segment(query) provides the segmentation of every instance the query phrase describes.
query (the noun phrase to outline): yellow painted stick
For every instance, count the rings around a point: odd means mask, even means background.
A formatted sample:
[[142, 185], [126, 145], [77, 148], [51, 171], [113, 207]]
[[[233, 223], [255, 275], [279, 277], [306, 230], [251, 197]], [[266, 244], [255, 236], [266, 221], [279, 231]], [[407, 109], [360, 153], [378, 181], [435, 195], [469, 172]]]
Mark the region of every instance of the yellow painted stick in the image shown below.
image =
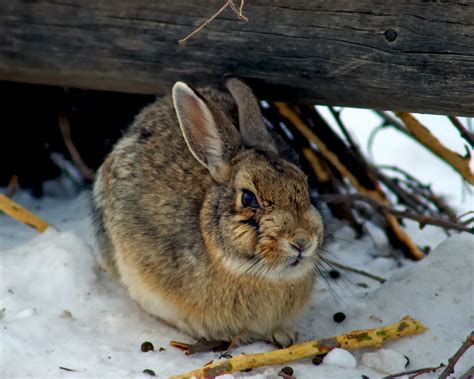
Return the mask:
[[46, 222], [34, 214], [23, 207], [6, 196], [0, 193], [0, 210], [11, 217], [25, 224], [34, 228], [40, 232], [44, 232], [50, 225]]
[[288, 348], [254, 354], [242, 354], [233, 358], [217, 361], [187, 373], [170, 377], [172, 379], [209, 378], [237, 371], [269, 365], [283, 364], [294, 361], [326, 353], [335, 348], [343, 348], [348, 350], [364, 348], [376, 348], [381, 346], [385, 342], [407, 336], [424, 332], [427, 328], [420, 322], [408, 316], [395, 323], [384, 327], [372, 329], [358, 330], [330, 338], [305, 342], [293, 345]]

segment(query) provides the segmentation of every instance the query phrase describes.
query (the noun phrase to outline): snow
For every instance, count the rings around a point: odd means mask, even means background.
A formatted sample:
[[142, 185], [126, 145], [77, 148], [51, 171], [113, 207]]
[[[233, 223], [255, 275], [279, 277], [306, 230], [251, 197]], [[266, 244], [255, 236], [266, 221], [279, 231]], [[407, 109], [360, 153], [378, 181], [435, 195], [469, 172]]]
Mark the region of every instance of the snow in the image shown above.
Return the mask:
[[349, 351], [339, 348], [335, 348], [326, 355], [323, 360], [324, 365], [341, 367], [342, 368], [354, 368], [357, 366], [357, 362], [355, 358]]
[[[217, 353], [204, 353], [188, 356], [168, 345], [170, 340], [192, 342], [191, 338], [149, 315], [130, 299], [122, 287], [99, 269], [95, 259], [89, 208], [89, 191], [74, 196], [60, 180], [47, 184], [44, 198], [38, 201], [22, 190], [13, 198], [55, 226], [40, 234], [0, 213], [0, 378], [149, 378], [143, 369], [151, 369], [161, 378], [191, 370], [219, 357]], [[427, 227], [420, 231], [416, 223], [407, 222], [407, 228], [419, 245], [428, 245], [434, 248], [425, 260], [415, 263], [392, 251], [381, 233], [369, 225], [372, 237], [356, 240], [348, 227], [340, 227], [329, 249], [345, 263], [389, 279], [383, 285], [370, 279], [345, 272], [337, 279], [327, 278], [330, 289], [320, 279], [307, 309], [298, 320], [299, 340], [328, 337], [356, 329], [371, 328], [391, 323], [409, 315], [423, 322], [430, 329], [423, 334], [400, 339], [383, 346], [392, 353], [378, 352], [380, 359], [369, 358], [363, 353], [374, 353], [378, 350], [352, 351], [358, 366], [342, 367], [330, 364], [313, 365], [309, 359], [287, 364], [293, 368], [298, 379], [338, 378], [380, 378], [399, 369], [406, 356], [411, 360], [407, 369], [435, 366], [451, 357], [474, 326], [474, 236], [454, 233], [449, 237], [439, 228]], [[472, 197], [462, 195], [458, 177], [431, 157], [419, 156], [408, 144], [402, 155], [394, 148], [386, 148], [386, 162], [400, 156], [400, 163], [417, 162], [414, 169], [426, 176], [426, 180], [437, 184], [438, 190], [451, 198], [459, 210], [473, 209]], [[264, 379], [275, 378], [282, 365], [227, 375], [221, 378], [241, 378]], [[274, 348], [264, 342], [236, 347], [234, 354], [267, 351]], [[474, 363], [474, 348], [466, 353], [456, 366], [457, 378]], [[397, 144], [387, 130], [377, 137], [377, 143], [387, 146]], [[153, 342], [154, 351], [143, 353], [139, 348], [144, 341]], [[333, 322], [335, 312], [342, 312], [348, 317], [341, 323]], [[425, 374], [420, 378], [435, 378], [438, 374]], [[381, 156], [381, 151], [375, 150], [376, 156]]]
[[397, 352], [393, 350], [381, 349], [375, 352], [369, 352], [362, 354], [361, 361], [365, 366], [370, 367], [387, 374], [394, 374], [399, 373], [405, 371], [405, 367], [408, 362], [406, 357]]

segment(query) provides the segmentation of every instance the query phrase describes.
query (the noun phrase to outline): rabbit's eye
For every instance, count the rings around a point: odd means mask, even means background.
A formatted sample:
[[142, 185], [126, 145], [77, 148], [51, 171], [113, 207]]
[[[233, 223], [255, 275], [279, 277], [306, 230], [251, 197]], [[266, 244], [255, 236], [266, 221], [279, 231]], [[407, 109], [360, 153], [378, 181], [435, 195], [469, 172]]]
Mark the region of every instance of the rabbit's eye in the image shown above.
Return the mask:
[[255, 194], [248, 190], [243, 190], [241, 200], [243, 206], [249, 208], [253, 209], [257, 209], [260, 208], [260, 207], [256, 198]]

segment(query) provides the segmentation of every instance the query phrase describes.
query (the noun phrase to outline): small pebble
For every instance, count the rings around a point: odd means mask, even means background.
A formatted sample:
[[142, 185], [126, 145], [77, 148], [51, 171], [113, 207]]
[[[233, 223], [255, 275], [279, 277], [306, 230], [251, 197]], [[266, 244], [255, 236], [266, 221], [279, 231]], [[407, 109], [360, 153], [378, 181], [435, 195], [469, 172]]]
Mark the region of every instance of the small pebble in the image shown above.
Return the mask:
[[316, 356], [312, 359], [312, 363], [315, 365], [320, 365], [323, 361], [323, 357], [321, 356]]
[[144, 352], [153, 351], [154, 349], [154, 347], [152, 343], [148, 341], [144, 342], [143, 342], [141, 346], [141, 351]]
[[333, 315], [333, 320], [338, 323], [340, 323], [344, 321], [346, 317], [346, 315], [345, 314], [341, 312], [338, 312]]
[[329, 276], [334, 279], [336, 279], [340, 277], [340, 272], [336, 270], [333, 269], [329, 271]]
[[144, 371], [143, 369], [143, 373], [147, 374], [151, 376], [156, 376], [155, 372], [153, 370], [149, 369], [145, 369]]
[[371, 378], [365, 375], [362, 375], [362, 378], [360, 379], [369, 379]]
[[284, 378], [292, 378], [293, 376], [294, 370], [289, 366], [285, 366], [278, 372], [278, 376], [280, 376]]

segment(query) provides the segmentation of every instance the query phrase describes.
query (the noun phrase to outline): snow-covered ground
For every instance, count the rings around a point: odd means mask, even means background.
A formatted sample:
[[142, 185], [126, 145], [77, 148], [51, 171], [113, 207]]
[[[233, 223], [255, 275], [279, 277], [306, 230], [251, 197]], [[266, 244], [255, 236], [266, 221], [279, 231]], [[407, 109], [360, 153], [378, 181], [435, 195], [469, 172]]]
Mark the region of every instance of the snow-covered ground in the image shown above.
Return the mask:
[[[57, 182], [48, 184], [45, 198], [36, 201], [23, 191], [16, 194], [14, 199], [45, 219], [60, 231], [50, 229], [41, 235], [0, 213], [0, 378], [146, 378], [143, 369], [152, 369], [159, 378], [188, 371], [219, 357], [214, 353], [205, 353], [188, 356], [168, 345], [170, 340], [193, 342], [189, 337], [164, 324], [146, 313], [128, 297], [122, 287], [98, 270], [94, 257], [94, 246], [89, 214], [88, 192], [66, 197]], [[431, 245], [434, 249], [426, 259], [419, 263], [409, 261], [391, 251], [382, 235], [372, 228], [373, 239], [354, 240], [352, 232], [347, 228], [340, 229], [329, 249], [350, 265], [390, 279], [382, 285], [367, 278], [346, 273], [337, 279], [327, 278], [333, 289], [328, 291], [322, 280], [316, 287], [310, 306], [297, 322], [301, 340], [327, 337], [355, 329], [370, 328], [395, 322], [408, 314], [424, 323], [429, 329], [426, 333], [389, 343], [384, 347], [400, 354], [390, 354], [391, 372], [385, 372], [364, 366], [362, 352], [353, 352], [357, 363], [355, 368], [339, 367], [327, 362], [317, 366], [306, 360], [291, 364], [298, 379], [382, 377], [401, 368], [396, 356], [405, 355], [411, 360], [407, 369], [435, 366], [447, 361], [474, 327], [474, 236], [454, 234], [448, 238], [442, 230], [432, 227], [420, 230], [414, 222], [406, 224], [418, 245]], [[452, 170], [415, 145], [387, 130], [378, 135], [373, 154], [377, 162], [395, 162], [427, 181], [438, 191], [445, 194], [460, 211], [474, 209], [472, 196], [463, 193], [459, 179]], [[353, 118], [348, 124], [354, 126], [360, 140], [375, 122], [361, 110], [345, 110], [342, 116]], [[276, 378], [280, 366], [233, 374], [237, 378]], [[457, 134], [438, 128], [437, 132], [443, 141], [459, 151], [464, 150]], [[236, 348], [233, 354], [258, 352], [273, 349], [269, 344], [256, 343]], [[462, 359], [456, 366], [457, 377], [474, 364], [474, 347]], [[156, 350], [144, 353], [139, 349], [143, 341], [151, 341]], [[335, 312], [344, 312], [347, 317], [342, 323], [333, 322]], [[427, 125], [441, 125], [444, 121], [439, 117], [428, 120]], [[435, 373], [420, 378], [436, 377]]]

